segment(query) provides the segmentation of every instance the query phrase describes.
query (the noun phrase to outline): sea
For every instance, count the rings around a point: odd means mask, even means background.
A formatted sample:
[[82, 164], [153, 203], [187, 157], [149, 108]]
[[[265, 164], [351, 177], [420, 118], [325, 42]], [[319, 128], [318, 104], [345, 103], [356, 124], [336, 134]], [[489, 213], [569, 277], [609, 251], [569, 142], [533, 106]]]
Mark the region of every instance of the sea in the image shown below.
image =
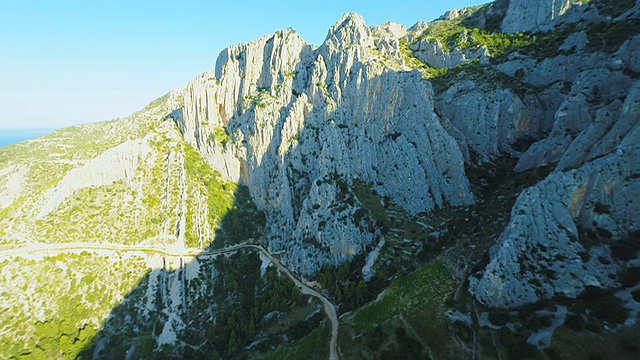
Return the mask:
[[0, 129], [0, 148], [24, 141], [36, 138], [50, 133], [56, 130], [54, 129]]

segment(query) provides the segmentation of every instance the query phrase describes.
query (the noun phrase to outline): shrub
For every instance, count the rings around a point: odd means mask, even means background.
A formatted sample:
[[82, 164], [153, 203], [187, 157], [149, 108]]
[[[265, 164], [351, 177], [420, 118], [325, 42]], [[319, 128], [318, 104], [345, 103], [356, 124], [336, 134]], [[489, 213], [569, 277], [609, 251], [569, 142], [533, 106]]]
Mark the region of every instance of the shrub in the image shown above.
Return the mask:
[[632, 287], [640, 282], [640, 267], [630, 267], [621, 269], [618, 273], [618, 278], [620, 279], [620, 283], [625, 287]]
[[612, 255], [615, 259], [627, 262], [636, 258], [637, 256], [637, 252], [640, 251], [640, 231], [634, 231], [629, 233], [624, 237], [610, 243], [610, 247]]
[[509, 320], [509, 315], [507, 310], [505, 309], [491, 309], [489, 312], [489, 319], [491, 323], [497, 326], [503, 326], [507, 324]]

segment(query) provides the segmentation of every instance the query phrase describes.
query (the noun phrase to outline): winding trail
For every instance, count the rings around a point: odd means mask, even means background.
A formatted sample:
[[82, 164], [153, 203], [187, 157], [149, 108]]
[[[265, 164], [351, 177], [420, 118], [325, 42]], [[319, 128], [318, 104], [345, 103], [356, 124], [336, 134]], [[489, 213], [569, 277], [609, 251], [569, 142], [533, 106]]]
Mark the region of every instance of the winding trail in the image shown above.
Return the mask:
[[203, 255], [216, 255], [229, 252], [236, 251], [247, 245], [236, 245], [216, 250], [200, 252], [173, 252], [162, 248], [109, 244], [66, 243], [62, 244], [46, 244], [41, 243], [37, 244], [30, 244], [27, 246], [15, 249], [3, 250], [0, 251], [0, 259], [13, 256], [17, 256], [29, 254], [44, 253], [50, 254], [61, 253], [72, 251], [89, 251], [93, 250], [98, 251], [140, 252], [148, 252], [157, 253], [169, 257], [197, 257]]
[[280, 271], [285, 273], [295, 284], [303, 294], [312, 296], [317, 298], [323, 302], [325, 312], [331, 321], [332, 327], [330, 346], [330, 360], [337, 360], [338, 358], [337, 346], [338, 328], [338, 322], [337, 313], [334, 305], [325, 297], [299, 280], [285, 267], [265, 249], [261, 246], [255, 245], [244, 245], [240, 248], [253, 248], [262, 252]]
[[39, 253], [44, 253], [50, 255], [73, 251], [92, 251], [143, 252], [148, 252], [157, 253], [167, 257], [192, 257], [197, 258], [205, 256], [212, 256], [245, 249], [257, 250], [266, 256], [279, 270], [287, 275], [294, 283], [298, 288], [302, 294], [315, 297], [323, 303], [324, 310], [332, 323], [332, 327], [330, 345], [330, 360], [338, 360], [337, 342], [338, 334], [338, 319], [335, 306], [325, 297], [315, 290], [308, 286], [295, 276], [276, 258], [262, 246], [250, 244], [240, 244], [214, 250], [197, 252], [172, 252], [165, 249], [159, 248], [139, 246], [133, 246], [110, 244], [92, 244], [80, 243], [52, 244], [32, 243], [27, 246], [15, 249], [4, 250], [0, 250], [0, 259]]

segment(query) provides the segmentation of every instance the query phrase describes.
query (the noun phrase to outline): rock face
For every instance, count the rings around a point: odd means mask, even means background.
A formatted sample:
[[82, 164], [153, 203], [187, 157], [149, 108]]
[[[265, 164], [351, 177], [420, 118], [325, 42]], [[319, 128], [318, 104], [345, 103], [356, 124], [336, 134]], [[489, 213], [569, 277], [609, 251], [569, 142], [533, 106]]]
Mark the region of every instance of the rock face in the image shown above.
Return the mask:
[[28, 168], [23, 166], [12, 166], [0, 170], [0, 211], [13, 203], [21, 194], [21, 185], [24, 181], [24, 178], [28, 171]]
[[[543, 180], [519, 193], [508, 218], [498, 215], [501, 228], [484, 264], [473, 275], [460, 269], [460, 279], [469, 279], [469, 293], [488, 307], [515, 308], [553, 298], [577, 298], [592, 288], [612, 290], [623, 285], [621, 270], [638, 264], [638, 253], [631, 250], [621, 258], [620, 251], [638, 231], [640, 184], [640, 81], [638, 77], [638, 47], [637, 10], [627, 12], [616, 26], [633, 34], [624, 41], [601, 25], [608, 19], [596, 4], [582, 5], [570, 0], [509, 1], [446, 14], [440, 21], [455, 21], [461, 33], [447, 39], [448, 53], [439, 41], [415, 40], [429, 25], [417, 24], [408, 31], [398, 23], [367, 27], [359, 16], [348, 13], [331, 28], [324, 43], [317, 47], [306, 44], [294, 31], [281, 31], [246, 44], [229, 47], [220, 54], [214, 71], [202, 74], [185, 87], [183, 107], [171, 115], [185, 137], [223, 177], [248, 185], [253, 199], [267, 215], [268, 229], [263, 239], [289, 268], [309, 277], [326, 264], [337, 265], [358, 254], [370, 252], [362, 272], [367, 279], [380, 252], [396, 239], [386, 238], [354, 191], [365, 183], [386, 201], [390, 200], [411, 214], [428, 213], [436, 209], [470, 204], [475, 201], [464, 168], [490, 167], [508, 157], [514, 159], [516, 173], [544, 167], [552, 172]], [[539, 39], [540, 55], [523, 43], [531, 39], [530, 35], [494, 35], [500, 28], [506, 32], [533, 32]], [[540, 346], [549, 346], [552, 334], [540, 332], [529, 340]], [[478, 41], [470, 47], [458, 46], [459, 41]], [[446, 234], [449, 228], [438, 229], [431, 234]], [[467, 35], [477, 25], [476, 39]]]
[[614, 263], [609, 244], [586, 246], [588, 234], [603, 232], [616, 241], [637, 228], [633, 220], [640, 217], [640, 206], [634, 201], [640, 194], [640, 181], [636, 178], [640, 156], [636, 124], [636, 134], [630, 134], [626, 142], [634, 145], [619, 147], [615, 153], [587, 164], [577, 170], [555, 173], [534, 187], [526, 190], [519, 197], [512, 211], [510, 224], [492, 250], [491, 259], [480, 279], [471, 278], [470, 289], [477, 299], [491, 307], [515, 307], [558, 296], [575, 298], [589, 286], [604, 288], [616, 286], [615, 276], [619, 268]]
[[[637, 229], [631, 220], [638, 217], [638, 207], [624, 200], [637, 196], [637, 127], [638, 121], [637, 34], [614, 47], [605, 41], [598, 46], [593, 24], [606, 20], [599, 7], [566, 0], [504, 1], [448, 14], [440, 20], [510, 32], [554, 30], [558, 24], [579, 23], [553, 38], [554, 54], [544, 57], [518, 50], [493, 60], [486, 46], [472, 53], [455, 47], [447, 53], [437, 41], [415, 40], [429, 24], [418, 23], [409, 30], [391, 23], [369, 28], [357, 14], [346, 14], [330, 30], [324, 43], [317, 48], [307, 44], [294, 31], [284, 31], [223, 50], [213, 72], [202, 73], [185, 88], [183, 108], [171, 115], [186, 139], [203, 155], [207, 162], [229, 179], [248, 185], [253, 199], [268, 216], [269, 231], [265, 236], [272, 251], [279, 252], [286, 265], [307, 276], [326, 264], [337, 265], [355, 254], [370, 251], [381, 235], [351, 187], [356, 179], [413, 214], [428, 212], [441, 207], [471, 204], [474, 200], [464, 166], [480, 166], [508, 157], [517, 158], [516, 172], [554, 165], [554, 174], [521, 194], [512, 210], [510, 222], [491, 251], [489, 265], [471, 279], [470, 290], [480, 302], [499, 307], [514, 307], [559, 295], [576, 297], [588, 286], [611, 288], [617, 284], [614, 276], [621, 266], [612, 258], [610, 245], [591, 246], [586, 234], [606, 234], [615, 242]], [[400, 49], [400, 40], [407, 41], [412, 55], [432, 68], [453, 68], [478, 58], [444, 87], [442, 78], [432, 78], [438, 93], [419, 71], [408, 69], [406, 55]], [[637, 5], [618, 20], [633, 19], [637, 14]]]
[[441, 117], [451, 125], [446, 127], [448, 131], [458, 133], [459, 137], [453, 134], [466, 155], [472, 149], [478, 156], [477, 163], [486, 163], [504, 154], [518, 156], [519, 152], [512, 149], [511, 145], [523, 136], [528, 136], [534, 132], [536, 118], [528, 106], [525, 106], [520, 98], [510, 90], [504, 89], [487, 91], [482, 89], [474, 81], [464, 81], [454, 85], [437, 98], [436, 108]]
[[138, 166], [138, 162], [147, 160], [152, 163], [154, 160], [150, 158], [152, 150], [145, 140], [140, 140], [136, 141], [129, 141], [110, 149], [81, 167], [71, 170], [57, 186], [51, 189], [42, 199], [46, 199], [37, 217], [42, 218], [57, 208], [62, 202], [76, 191], [83, 188], [107, 185], [119, 180], [124, 180], [131, 181], [135, 175]]
[[[618, 46], [594, 52], [592, 40], [595, 34], [578, 30], [566, 37], [555, 57], [540, 59], [513, 57], [497, 67], [506, 73], [514, 75], [515, 69], [521, 69], [522, 80], [540, 88], [538, 100], [548, 109], [555, 109], [554, 114], [541, 122], [541, 128], [551, 128], [520, 155], [515, 171], [524, 171], [546, 165], [553, 165], [556, 169], [547, 179], [522, 192], [512, 210], [510, 223], [491, 250], [489, 262], [485, 269], [471, 277], [469, 290], [481, 302], [492, 307], [515, 307], [557, 297], [577, 298], [589, 287], [612, 289], [619, 287], [619, 272], [638, 258], [638, 253], [625, 245], [637, 235], [640, 206], [635, 200], [640, 194], [638, 175], [640, 171], [639, 122], [640, 82], [637, 77], [635, 49], [638, 35], [630, 37]], [[528, 3], [511, 1], [503, 25], [505, 31], [540, 29], [542, 24], [549, 23], [568, 6], [568, 2], [541, 1]], [[520, 10], [525, 14], [532, 12], [540, 15], [524, 21], [515, 15]], [[583, 15], [586, 22], [603, 20], [586, 10]], [[638, 5], [625, 12], [631, 21], [636, 21]], [[462, 131], [470, 148], [483, 150], [472, 143], [467, 133]], [[558, 82], [564, 82], [564, 90], [553, 90]], [[626, 254], [621, 256], [619, 248], [625, 248]], [[455, 125], [460, 129], [465, 129], [464, 125]]]
[[[393, 24], [369, 28], [359, 15], [347, 14], [331, 28], [324, 43], [315, 50], [294, 33], [281, 31], [253, 42], [228, 48], [218, 58], [215, 74], [205, 73], [187, 86], [183, 113], [175, 118], [186, 139], [200, 151], [216, 169], [229, 178], [248, 184], [255, 202], [268, 214], [271, 230], [269, 236], [271, 250], [287, 250], [283, 255], [284, 261], [298, 271], [309, 275], [326, 263], [337, 264], [367, 248], [376, 236], [370, 218], [354, 216], [361, 207], [350, 189], [353, 178], [368, 183], [381, 195], [387, 196], [411, 213], [429, 211], [437, 207], [470, 204], [473, 200], [464, 172], [462, 155], [455, 141], [443, 128], [433, 109], [432, 89], [418, 72], [398, 72], [380, 64], [376, 52], [393, 57], [399, 57], [398, 37], [404, 35], [404, 28]], [[232, 140], [224, 147], [209, 139], [216, 127], [224, 127]]]
[[[394, 22], [368, 28], [360, 16], [348, 13], [333, 26], [319, 48], [306, 43], [292, 30], [280, 32], [224, 49], [214, 68], [125, 119], [62, 129], [38, 141], [0, 149], [0, 279], [6, 283], [0, 303], [0, 342], [13, 353], [45, 358], [78, 357], [65, 348], [91, 349], [94, 357], [201, 357], [215, 352], [226, 357], [255, 357], [275, 339], [291, 335], [287, 330], [263, 336], [273, 314], [286, 314], [281, 304], [291, 289], [278, 282], [265, 257], [250, 256], [234, 244], [255, 240], [279, 257], [287, 267], [322, 287], [338, 308], [364, 305], [387, 280], [425, 264], [378, 298], [394, 301], [375, 332], [340, 331], [341, 355], [349, 359], [366, 346], [370, 358], [396, 350], [393, 341], [373, 348], [371, 342], [387, 335], [397, 337], [398, 314], [422, 308], [431, 311], [411, 320], [431, 327], [421, 333], [444, 332], [435, 341], [407, 331], [424, 356], [455, 358], [509, 355], [521, 349], [509, 332], [539, 348], [550, 347], [554, 330], [566, 321], [616, 330], [602, 312], [617, 318], [631, 308], [623, 326], [637, 321], [640, 254], [640, 1], [501, 1], [447, 13], [434, 24], [419, 23], [409, 29]], [[516, 322], [504, 318], [509, 311], [476, 312], [476, 301], [455, 301], [466, 290], [485, 307], [532, 310]], [[302, 322], [297, 301], [291, 306], [295, 330], [318, 325], [315, 309]], [[353, 310], [351, 323], [384, 302], [374, 302]], [[442, 306], [453, 307], [443, 312], [456, 326], [441, 326], [430, 321], [442, 314]], [[475, 340], [497, 336], [487, 354]], [[547, 305], [565, 298], [579, 298], [575, 306]], [[559, 345], [555, 355], [592, 339], [585, 336], [581, 343]], [[361, 255], [333, 272], [324, 265], [338, 265]], [[61, 351], [37, 353], [57, 344]], [[460, 329], [479, 336], [459, 337]], [[614, 340], [626, 345], [625, 335]], [[242, 319], [256, 320], [245, 327]]]
[[[548, 164], [558, 162], [575, 138], [591, 124], [593, 118], [616, 117], [620, 114], [621, 104], [619, 100], [627, 93], [632, 80], [619, 71], [613, 72], [607, 69], [589, 69], [577, 75], [570, 92], [554, 115], [553, 127], [550, 134], [544, 139], [532, 145], [520, 159], [515, 169], [521, 171]], [[590, 105], [595, 102], [609, 104], [603, 108], [598, 108]], [[605, 120], [598, 120], [599, 123]]]
[[409, 46], [414, 51], [414, 55], [423, 62], [436, 69], [448, 68], [452, 68], [467, 62], [477, 59], [483, 64], [487, 64], [489, 57], [488, 51], [485, 46], [473, 51], [460, 50], [456, 48], [449, 52], [445, 51], [442, 46], [438, 41], [429, 41], [425, 39]]
[[616, 53], [616, 58], [618, 59], [623, 63], [620, 65], [625, 65], [629, 69], [635, 72], [640, 72], [640, 36], [635, 36], [624, 44]]
[[572, 7], [573, 0], [537, 0], [533, 1], [521, 0], [510, 0], [505, 16], [502, 22], [502, 31], [509, 33], [513, 33], [537, 29], [544, 25], [549, 25], [567, 12]]
[[[640, 218], [640, 205], [634, 200], [640, 196], [640, 183], [638, 176], [640, 169], [640, 81], [627, 85], [630, 80], [603, 69], [590, 71], [580, 75], [571, 92], [556, 114], [554, 128], [547, 138], [533, 145], [521, 158], [516, 168], [521, 167], [529, 161], [529, 154], [544, 154], [545, 158], [536, 162], [535, 166], [547, 163], [556, 163], [556, 171], [546, 179], [520, 195], [511, 213], [511, 221], [492, 250], [490, 262], [478, 278], [470, 278], [470, 291], [482, 302], [493, 307], [515, 307], [559, 296], [574, 298], [580, 295], [587, 287], [610, 288], [617, 286], [616, 276], [622, 264], [612, 253], [612, 249], [639, 228], [635, 220]], [[599, 84], [598, 97], [608, 97], [607, 106], [599, 106], [592, 121], [590, 112], [595, 108], [584, 99], [593, 95], [594, 84]], [[614, 99], [625, 98], [623, 103]]]

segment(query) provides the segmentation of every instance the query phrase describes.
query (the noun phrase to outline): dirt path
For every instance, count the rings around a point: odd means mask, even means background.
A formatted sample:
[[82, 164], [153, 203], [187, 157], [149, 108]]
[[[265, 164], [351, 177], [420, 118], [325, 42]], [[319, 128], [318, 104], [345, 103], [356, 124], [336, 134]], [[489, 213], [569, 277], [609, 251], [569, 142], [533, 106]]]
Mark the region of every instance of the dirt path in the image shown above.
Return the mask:
[[265, 249], [263, 247], [255, 245], [243, 245], [244, 248], [252, 248], [257, 249], [263, 253], [280, 271], [285, 273], [295, 284], [303, 294], [312, 296], [317, 298], [323, 302], [325, 312], [331, 321], [332, 327], [330, 346], [330, 360], [337, 360], [338, 358], [337, 348], [338, 326], [338, 319], [335, 307], [327, 298], [302, 282], [297, 278], [285, 267]]

